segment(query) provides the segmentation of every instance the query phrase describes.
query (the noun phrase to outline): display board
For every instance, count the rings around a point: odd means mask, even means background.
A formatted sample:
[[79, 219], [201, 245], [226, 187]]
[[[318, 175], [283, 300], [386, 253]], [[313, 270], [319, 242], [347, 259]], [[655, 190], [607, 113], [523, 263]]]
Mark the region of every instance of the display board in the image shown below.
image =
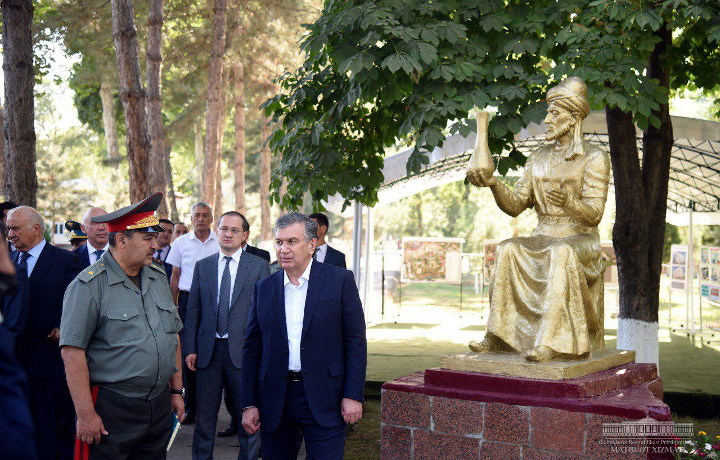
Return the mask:
[[403, 257], [402, 282], [427, 282], [460, 283], [462, 278], [462, 246], [465, 240], [458, 238], [402, 237]]
[[705, 246], [701, 246], [700, 251], [700, 288], [701, 296], [713, 301], [720, 301], [720, 247]]
[[671, 288], [674, 290], [679, 290], [686, 291], [687, 287], [688, 263], [688, 246], [684, 245], [679, 245], [673, 244], [671, 247], [671, 257], [670, 274]]

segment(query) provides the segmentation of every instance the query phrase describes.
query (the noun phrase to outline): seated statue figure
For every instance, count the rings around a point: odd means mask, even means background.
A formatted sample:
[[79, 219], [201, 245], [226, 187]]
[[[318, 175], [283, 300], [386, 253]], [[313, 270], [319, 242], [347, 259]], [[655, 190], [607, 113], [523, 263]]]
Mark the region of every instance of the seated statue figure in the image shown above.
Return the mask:
[[490, 282], [490, 309], [486, 335], [482, 342], [470, 342], [470, 350], [477, 352], [508, 351], [523, 354], [528, 361], [546, 361], [556, 359], [583, 359], [604, 346], [603, 306], [604, 300], [603, 267], [598, 229], [606, 202], [610, 172], [610, 156], [599, 148], [583, 141], [582, 122], [589, 113], [586, 84], [579, 78], [571, 76], [547, 92], [546, 142], [528, 157], [522, 177], [512, 191], [493, 176], [494, 167], [487, 168], [489, 152], [479, 141], [469, 163], [467, 178], [476, 187], [489, 187], [499, 208], [513, 218], [528, 208], [534, 208], [538, 216], [538, 224], [532, 236], [513, 238], [503, 241], [498, 247]]

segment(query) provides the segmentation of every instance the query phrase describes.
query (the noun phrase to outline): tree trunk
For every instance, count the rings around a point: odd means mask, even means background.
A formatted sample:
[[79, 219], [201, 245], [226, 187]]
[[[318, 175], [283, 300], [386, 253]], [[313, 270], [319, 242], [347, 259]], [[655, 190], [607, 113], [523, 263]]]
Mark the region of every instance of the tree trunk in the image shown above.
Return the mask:
[[34, 84], [32, 24], [34, 8], [31, 0], [3, 0], [0, 6], [2, 21], [3, 58], [5, 113], [3, 126], [5, 149], [5, 199], [21, 204], [35, 207], [37, 202], [36, 141], [34, 126]]
[[[635, 319], [652, 322], [658, 322], [659, 296], [665, 228], [670, 163], [673, 143], [673, 129], [668, 104], [661, 104], [659, 110], [651, 112], [662, 121], [658, 129], [650, 125], [644, 133], [643, 140], [642, 179], [648, 213], [648, 262], [649, 272], [648, 287], [650, 295], [648, 306], [649, 310]], [[670, 88], [670, 73], [668, 68], [663, 66], [661, 61], [666, 51], [672, 44], [672, 35], [667, 26], [663, 26], [656, 34], [660, 40], [651, 55], [647, 71], [647, 78], [659, 80], [661, 87]]]
[[203, 183], [203, 176], [202, 172], [203, 168], [203, 136], [201, 123], [199, 121], [194, 123], [194, 129], [195, 137], [194, 141], [195, 159], [195, 169], [197, 176], [198, 198], [199, 201], [202, 197]]
[[219, 216], [223, 208], [222, 183], [222, 161], [224, 134], [226, 121], [227, 105], [227, 91], [226, 91], [228, 76], [228, 69], [223, 68], [223, 73], [220, 96], [220, 116], [218, 121], [217, 148], [218, 156], [216, 181], [215, 208]]
[[150, 145], [146, 120], [146, 95], [141, 81], [138, 51], [137, 31], [134, 24], [134, 17], [133, 0], [112, 0], [113, 34], [119, 78], [119, 93], [124, 108], [127, 136], [127, 151], [129, 166], [129, 190], [131, 203], [140, 201], [151, 193], [148, 170]]
[[[150, 172], [149, 176], [152, 191], [166, 193], [166, 155], [162, 113], [161, 86], [162, 62], [162, 37], [163, 15], [163, 0], [151, 0], [148, 16], [148, 36], [146, 60], [147, 80], [147, 114], [148, 132], [150, 140]], [[165, 200], [162, 200], [158, 215], [162, 217], [167, 217], [168, 212]]]
[[245, 181], [245, 119], [246, 115], [245, 110], [245, 84], [244, 67], [243, 62], [238, 62], [233, 68], [234, 81], [235, 129], [235, 153], [234, 157], [235, 183], [234, 187], [235, 201], [235, 207], [237, 211], [244, 215], [246, 214]]
[[165, 161], [165, 169], [167, 189], [167, 201], [169, 202], [170, 214], [170, 219], [174, 222], [179, 222], [179, 214], [177, 208], [176, 198], [174, 188], [172, 173], [172, 167], [170, 159], [172, 148], [171, 144], [166, 146]]
[[271, 170], [271, 152], [267, 140], [270, 135], [270, 128], [263, 108], [261, 111], [261, 138], [262, 142], [260, 162], [260, 188], [261, 220], [261, 240], [272, 240], [271, 219], [271, 208], [269, 198], [270, 192]]
[[118, 138], [115, 115], [112, 92], [110, 84], [108, 82], [102, 81], [100, 89], [100, 96], [102, 104], [104, 131], [108, 155], [108, 158], [112, 159], [116, 159], [120, 157], [119, 151]]
[[223, 116], [221, 112], [223, 85], [223, 66], [226, 36], [226, 0], [215, 0], [214, 7], [213, 35], [211, 49], [206, 106], [206, 135], [204, 152], [202, 200], [212, 204], [215, 200], [217, 179], [218, 147], [219, 125]]

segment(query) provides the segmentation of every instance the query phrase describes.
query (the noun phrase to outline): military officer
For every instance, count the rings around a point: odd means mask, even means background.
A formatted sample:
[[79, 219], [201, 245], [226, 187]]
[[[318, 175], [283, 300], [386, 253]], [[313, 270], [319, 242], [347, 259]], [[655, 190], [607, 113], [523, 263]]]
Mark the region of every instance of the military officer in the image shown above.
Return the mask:
[[76, 251], [81, 245], [87, 241], [87, 235], [82, 231], [81, 224], [78, 222], [70, 220], [65, 222], [65, 227], [69, 233], [69, 240], [72, 247], [71, 251]]
[[142, 201], [108, 214], [92, 217], [93, 222], [107, 224], [109, 235], [109, 248], [98, 261], [80, 273], [69, 286], [65, 295], [60, 331], [60, 342], [68, 383], [77, 414], [76, 458], [91, 459], [164, 459], [173, 426], [173, 411], [182, 422], [184, 411], [178, 334], [183, 326], [172, 299], [164, 268], [152, 262], [157, 246], [157, 232], [161, 232], [155, 212], [162, 198], [162, 193], [156, 193]]

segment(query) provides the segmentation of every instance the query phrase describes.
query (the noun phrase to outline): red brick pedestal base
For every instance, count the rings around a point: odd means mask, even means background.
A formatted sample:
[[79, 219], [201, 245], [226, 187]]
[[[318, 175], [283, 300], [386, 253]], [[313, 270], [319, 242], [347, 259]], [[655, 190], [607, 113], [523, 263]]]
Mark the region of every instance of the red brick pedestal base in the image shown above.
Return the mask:
[[662, 383], [653, 364], [629, 364], [575, 379], [557, 381], [532, 379], [438, 369], [430, 369], [383, 384], [382, 395], [382, 460], [555, 459], [670, 459], [670, 444], [664, 444], [655, 438], [634, 437], [630, 440], [620, 440], [603, 436], [603, 424], [642, 420], [670, 421], [670, 408], [662, 402]]

